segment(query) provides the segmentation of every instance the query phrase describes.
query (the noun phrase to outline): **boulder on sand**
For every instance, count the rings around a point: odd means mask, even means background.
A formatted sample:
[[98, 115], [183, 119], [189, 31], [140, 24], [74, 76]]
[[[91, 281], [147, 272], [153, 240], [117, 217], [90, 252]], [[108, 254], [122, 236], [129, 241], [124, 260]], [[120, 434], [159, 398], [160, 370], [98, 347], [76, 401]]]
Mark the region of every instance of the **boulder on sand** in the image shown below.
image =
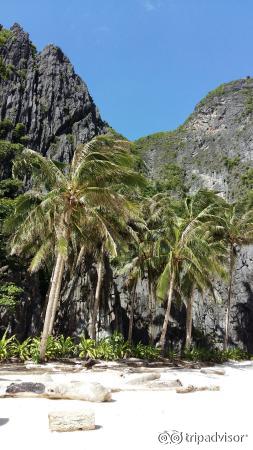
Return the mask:
[[12, 383], [5, 388], [1, 394], [1, 396], [8, 397], [41, 397], [55, 399], [62, 399], [83, 400], [93, 402], [105, 402], [111, 400], [111, 391], [100, 384], [95, 382], [81, 382], [57, 383], [40, 383], [24, 382], [22, 383]]
[[151, 381], [155, 380], [160, 379], [161, 376], [160, 373], [137, 373], [139, 374], [127, 375], [125, 378], [125, 383], [131, 385], [137, 385], [145, 383]]
[[226, 373], [224, 369], [212, 369], [204, 368], [200, 370], [201, 373], [213, 375], [225, 375], [225, 373]]
[[177, 393], [188, 393], [200, 391], [219, 391], [221, 387], [213, 385], [207, 386], [199, 386], [189, 385], [187, 386], [183, 387], [178, 387], [176, 390]]
[[83, 409], [85, 410], [67, 411], [55, 411], [49, 412], [48, 416], [49, 422], [49, 429], [52, 431], [66, 432], [82, 430], [95, 430], [95, 415], [93, 411], [89, 409]]

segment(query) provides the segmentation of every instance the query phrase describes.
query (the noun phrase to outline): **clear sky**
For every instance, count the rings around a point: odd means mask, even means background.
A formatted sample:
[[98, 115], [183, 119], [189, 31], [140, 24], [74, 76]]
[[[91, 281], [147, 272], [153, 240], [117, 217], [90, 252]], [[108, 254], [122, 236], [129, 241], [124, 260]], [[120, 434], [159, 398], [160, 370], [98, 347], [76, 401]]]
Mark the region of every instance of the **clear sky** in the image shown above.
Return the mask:
[[21, 24], [39, 50], [49, 43], [54, 43], [61, 47], [73, 63], [76, 71], [86, 82], [103, 118], [109, 122], [111, 126], [131, 139], [137, 138], [154, 132], [173, 129], [182, 123], [192, 111], [197, 102], [211, 90], [220, 84], [249, 75], [253, 76], [253, 0], [36, 0], [2, 0], [0, 7], [0, 22], [7, 28], [15, 21]]

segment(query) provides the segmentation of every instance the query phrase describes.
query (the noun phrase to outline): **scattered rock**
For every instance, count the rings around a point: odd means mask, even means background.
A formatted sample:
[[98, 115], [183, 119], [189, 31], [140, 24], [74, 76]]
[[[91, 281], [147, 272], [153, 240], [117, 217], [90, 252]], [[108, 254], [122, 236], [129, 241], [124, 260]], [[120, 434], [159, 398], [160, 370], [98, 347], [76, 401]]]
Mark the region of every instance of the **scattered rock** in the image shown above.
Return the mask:
[[93, 411], [88, 409], [83, 410], [75, 411], [53, 411], [48, 414], [49, 424], [49, 428], [51, 431], [66, 432], [82, 430], [95, 430], [95, 415]]
[[199, 386], [189, 385], [185, 387], [180, 387], [176, 389], [176, 392], [179, 393], [187, 393], [201, 391], [219, 391], [221, 387], [213, 385], [209, 386]]
[[162, 381], [159, 381], [149, 382], [148, 385], [150, 389], [154, 389], [155, 390], [160, 389], [158, 390], [169, 389], [173, 389], [182, 386], [182, 382], [178, 379], [174, 380]]
[[6, 389], [6, 394], [8, 394], [12, 395], [12, 394], [27, 393], [41, 394], [45, 393], [45, 385], [41, 383], [26, 382], [22, 382], [20, 383], [11, 383]]
[[53, 383], [47, 385], [45, 393], [49, 398], [83, 400], [93, 402], [105, 402], [111, 400], [111, 391], [100, 384], [101, 383], [91, 382], [87, 383], [83, 382], [69, 382], [71, 383], [57, 384]]
[[127, 375], [125, 383], [127, 384], [134, 385], [141, 384], [158, 379], [160, 379], [160, 373], [140, 373], [142, 374], [137, 373], [139, 374]]
[[204, 368], [200, 370], [201, 373], [215, 375], [225, 375], [225, 373], [226, 373], [224, 369], [206, 369]]
[[111, 391], [100, 384], [101, 383], [91, 382], [86, 383], [84, 382], [54, 383], [38, 383], [25, 382], [21, 383], [12, 383], [2, 390], [1, 396], [22, 397], [42, 397], [54, 399], [66, 399], [81, 400], [93, 402], [103, 402], [111, 400]]

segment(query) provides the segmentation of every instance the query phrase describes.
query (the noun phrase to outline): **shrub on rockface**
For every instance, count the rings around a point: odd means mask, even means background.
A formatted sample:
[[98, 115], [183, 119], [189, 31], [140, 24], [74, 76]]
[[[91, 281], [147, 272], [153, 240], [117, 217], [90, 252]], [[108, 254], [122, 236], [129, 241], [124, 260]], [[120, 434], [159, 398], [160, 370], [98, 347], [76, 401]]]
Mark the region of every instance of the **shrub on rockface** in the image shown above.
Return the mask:
[[23, 292], [23, 289], [17, 286], [16, 284], [7, 282], [6, 283], [2, 283], [0, 286], [0, 307], [4, 307], [8, 309], [14, 309]]

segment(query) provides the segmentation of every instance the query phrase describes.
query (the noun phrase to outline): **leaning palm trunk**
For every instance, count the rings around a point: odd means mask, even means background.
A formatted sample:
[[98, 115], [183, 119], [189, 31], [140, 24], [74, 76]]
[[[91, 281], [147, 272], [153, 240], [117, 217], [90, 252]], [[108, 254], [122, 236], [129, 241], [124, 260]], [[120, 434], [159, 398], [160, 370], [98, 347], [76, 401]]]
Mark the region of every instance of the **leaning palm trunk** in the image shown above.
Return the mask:
[[187, 303], [186, 314], [186, 340], [185, 345], [186, 349], [189, 349], [191, 347], [192, 339], [192, 322], [193, 308], [194, 290], [192, 289], [189, 296]]
[[164, 323], [163, 323], [161, 335], [159, 343], [161, 349], [161, 353], [164, 353], [165, 350], [166, 336], [168, 328], [169, 321], [171, 308], [173, 292], [174, 288], [175, 278], [175, 272], [173, 271], [171, 275], [168, 292], [168, 297], [167, 306], [165, 314]]
[[231, 244], [230, 249], [230, 258], [229, 279], [229, 284], [228, 295], [227, 306], [225, 316], [225, 325], [224, 346], [224, 350], [226, 351], [228, 347], [229, 331], [230, 318], [231, 306], [232, 293], [233, 277], [234, 267], [235, 263], [234, 250], [233, 244]]
[[56, 312], [59, 298], [61, 286], [64, 270], [64, 257], [59, 253], [58, 253], [53, 273], [50, 291], [48, 301], [45, 318], [41, 340], [40, 345], [40, 359], [42, 362], [45, 358], [46, 348], [48, 336], [52, 333], [53, 326]]
[[[53, 334], [53, 330], [56, 316], [57, 309], [58, 309], [60, 293], [61, 285], [59, 287], [59, 291], [56, 292], [55, 301], [54, 301], [52, 310], [51, 317], [49, 325], [48, 334], [49, 336]], [[64, 260], [63, 262], [63, 270], [61, 274], [61, 283], [62, 281], [64, 270]]]
[[98, 263], [97, 272], [98, 277], [97, 282], [95, 296], [93, 310], [92, 314], [91, 329], [91, 338], [95, 340], [96, 338], [96, 333], [97, 317], [99, 309], [100, 298], [101, 294], [102, 284], [104, 271], [103, 254], [103, 252]]
[[136, 298], [136, 289], [137, 283], [135, 282], [132, 292], [132, 296], [131, 305], [129, 322], [128, 335], [128, 340], [129, 344], [132, 344], [133, 327], [134, 319], [134, 313]]

